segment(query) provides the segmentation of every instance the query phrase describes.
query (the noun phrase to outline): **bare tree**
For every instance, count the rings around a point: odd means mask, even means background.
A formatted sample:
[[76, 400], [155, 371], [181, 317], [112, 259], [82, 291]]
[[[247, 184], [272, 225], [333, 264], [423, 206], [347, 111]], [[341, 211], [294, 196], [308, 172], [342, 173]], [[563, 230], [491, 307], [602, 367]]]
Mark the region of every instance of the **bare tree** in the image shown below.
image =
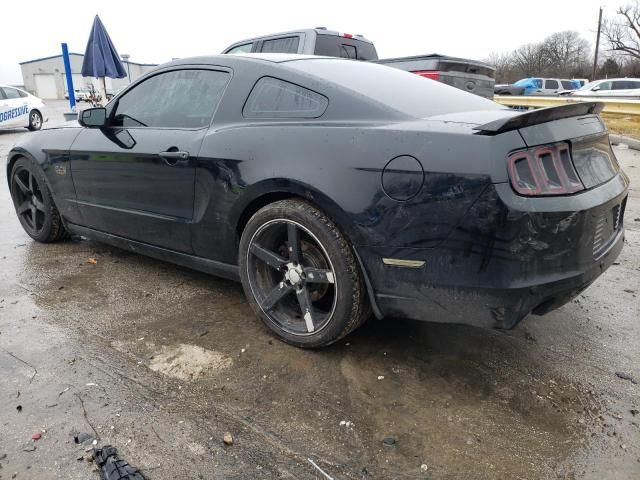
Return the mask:
[[634, 4], [630, 4], [619, 8], [615, 19], [606, 19], [603, 23], [602, 34], [609, 47], [610, 50], [619, 52], [623, 55], [640, 59], [640, 5], [637, 0]]
[[542, 44], [527, 44], [520, 47], [513, 52], [513, 57], [514, 67], [522, 73], [525, 77], [545, 75], [548, 67], [548, 62]]
[[547, 69], [551, 69], [556, 77], [568, 77], [574, 75], [587, 61], [589, 54], [589, 43], [575, 31], [564, 31], [552, 34], [543, 41], [541, 45], [542, 52], [546, 59]]

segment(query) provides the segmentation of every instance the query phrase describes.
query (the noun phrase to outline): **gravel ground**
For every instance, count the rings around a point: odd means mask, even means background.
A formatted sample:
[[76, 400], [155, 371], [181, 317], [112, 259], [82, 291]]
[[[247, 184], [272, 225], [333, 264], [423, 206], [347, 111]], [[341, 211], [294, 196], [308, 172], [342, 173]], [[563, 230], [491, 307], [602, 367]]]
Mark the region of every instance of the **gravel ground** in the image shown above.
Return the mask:
[[[640, 479], [640, 360], [640, 192], [640, 152], [616, 147], [616, 154], [633, 182], [626, 214], [626, 245], [617, 263], [575, 301], [545, 316], [526, 318], [515, 330], [503, 332], [399, 320], [371, 321], [337, 345], [318, 351], [303, 351], [278, 342], [251, 313], [239, 285], [89, 241], [70, 241], [53, 245], [35, 244], [19, 227], [4, 180], [0, 186], [0, 479], [98, 479], [91, 463], [84, 460], [85, 446], [76, 444], [73, 436], [83, 432], [97, 438], [99, 445], [114, 444], [126, 460], [141, 469], [149, 479], [202, 478], [213, 479], [326, 478], [309, 460], [335, 479], [429, 478], [434, 479]], [[0, 132], [0, 158], [4, 158], [12, 144], [27, 131]], [[51, 104], [51, 124], [59, 123], [64, 104]], [[222, 443], [226, 432], [234, 438], [232, 446]], [[387, 436], [396, 440], [392, 447], [382, 444]]]

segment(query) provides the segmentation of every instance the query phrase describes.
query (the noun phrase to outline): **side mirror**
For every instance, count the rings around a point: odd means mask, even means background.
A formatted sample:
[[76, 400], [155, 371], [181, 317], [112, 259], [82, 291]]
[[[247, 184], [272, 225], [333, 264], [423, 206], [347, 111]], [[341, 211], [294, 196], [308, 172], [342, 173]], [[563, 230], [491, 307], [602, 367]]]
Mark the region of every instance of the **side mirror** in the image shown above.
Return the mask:
[[81, 111], [78, 116], [78, 123], [84, 127], [93, 128], [98, 128], [106, 126], [106, 109], [101, 107], [91, 108]]
[[600, 90], [600, 86], [595, 86], [590, 90], [593, 91], [598, 91]]

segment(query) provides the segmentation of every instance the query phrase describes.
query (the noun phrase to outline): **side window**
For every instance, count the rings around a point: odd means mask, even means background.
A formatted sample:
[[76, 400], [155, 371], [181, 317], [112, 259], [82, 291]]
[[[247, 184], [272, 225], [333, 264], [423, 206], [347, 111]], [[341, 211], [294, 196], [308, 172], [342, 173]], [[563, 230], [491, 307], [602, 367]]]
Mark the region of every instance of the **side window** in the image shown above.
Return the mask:
[[274, 39], [264, 40], [262, 43], [261, 52], [266, 53], [298, 53], [299, 40], [300, 40], [298, 36], [293, 36], [291, 37], [287, 37]]
[[561, 81], [562, 87], [566, 90], [570, 90], [575, 88], [573, 82], [572, 82], [568, 80], [563, 80]]
[[20, 95], [17, 89], [6, 87], [1, 88], [3, 89], [6, 99], [15, 99], [20, 98]]
[[612, 82], [610, 81], [606, 82], [603, 82], [598, 85], [600, 88], [600, 90], [611, 90], [612, 88]]
[[555, 80], [545, 80], [545, 89], [554, 89], [554, 90], [559, 88], [558, 82]]
[[19, 90], [18, 89], [18, 93], [21, 98], [26, 98], [28, 96], [26, 92]]
[[297, 85], [271, 77], [263, 77], [256, 84], [250, 93], [243, 109], [243, 115], [248, 118], [316, 118], [321, 116], [327, 108], [328, 99], [322, 95]]
[[340, 56], [344, 58], [357, 59], [357, 50], [355, 46], [350, 45], [342, 44], [340, 50]]
[[613, 81], [613, 90], [621, 90], [632, 89], [635, 82], [624, 80], [626, 81]]
[[535, 88], [542, 88], [543, 84], [542, 79], [534, 79]]
[[126, 127], [188, 128], [198, 128], [208, 126], [231, 75], [225, 72], [205, 70], [178, 70], [159, 74], [146, 80], [129, 91], [119, 99], [112, 116], [111, 125]]
[[639, 89], [640, 87], [640, 81], [630, 81], [630, 87], [628, 88], [635, 89]]
[[252, 49], [253, 45], [252, 43], [246, 43], [248, 44], [239, 45], [233, 48], [226, 52], [228, 54], [246, 53], [250, 53]]

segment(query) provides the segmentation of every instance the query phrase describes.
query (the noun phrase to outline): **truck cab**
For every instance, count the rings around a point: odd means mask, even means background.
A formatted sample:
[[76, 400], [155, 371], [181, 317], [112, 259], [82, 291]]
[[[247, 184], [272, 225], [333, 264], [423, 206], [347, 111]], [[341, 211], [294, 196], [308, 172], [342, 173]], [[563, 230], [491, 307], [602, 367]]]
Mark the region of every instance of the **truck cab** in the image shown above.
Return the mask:
[[251, 53], [290, 53], [349, 58], [359, 60], [374, 60], [378, 58], [376, 50], [372, 42], [361, 35], [337, 32], [328, 30], [324, 27], [319, 27], [312, 29], [305, 29], [258, 37], [234, 43], [222, 52], [226, 54]]

